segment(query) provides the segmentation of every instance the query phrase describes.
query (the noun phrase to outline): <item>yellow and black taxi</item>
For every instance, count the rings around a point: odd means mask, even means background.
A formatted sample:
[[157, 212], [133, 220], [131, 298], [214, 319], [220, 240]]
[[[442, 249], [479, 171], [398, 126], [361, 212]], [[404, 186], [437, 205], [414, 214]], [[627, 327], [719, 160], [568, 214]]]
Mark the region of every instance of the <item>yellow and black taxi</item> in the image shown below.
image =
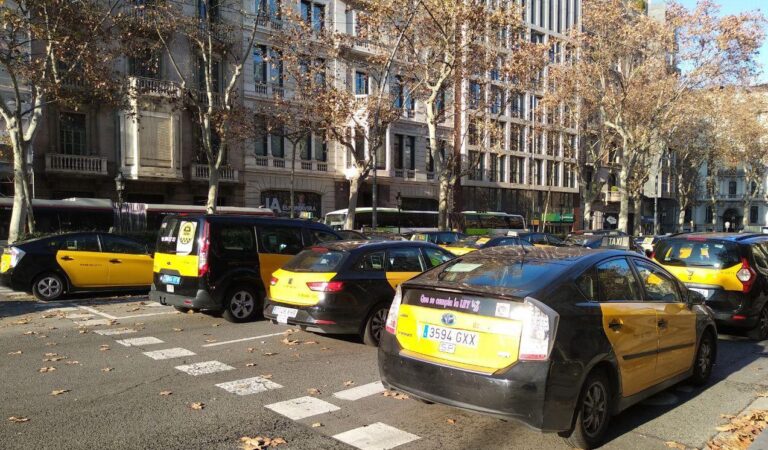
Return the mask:
[[549, 233], [537, 232], [509, 232], [508, 236], [516, 236], [538, 247], [562, 247], [566, 246], [565, 241]]
[[710, 376], [716, 354], [716, 325], [700, 294], [688, 290], [675, 277], [654, 262], [630, 252], [614, 250], [596, 251], [578, 248], [547, 249], [504, 246], [480, 250], [437, 267], [401, 285], [393, 301], [381, 340], [378, 356], [380, 375], [385, 387], [403, 391], [416, 398], [516, 420], [545, 432], [557, 432], [575, 447], [591, 448], [601, 443], [611, 417], [639, 401], [687, 378], [702, 385]]
[[691, 289], [697, 291], [705, 297], [707, 305], [713, 310], [719, 326], [747, 331], [751, 338], [758, 340], [768, 339], [768, 236], [759, 234], [692, 233], [673, 236], [658, 241], [654, 249], [653, 258], [676, 276]]
[[480, 249], [501, 246], [515, 245], [518, 246], [533, 247], [533, 244], [526, 240], [521, 238], [515, 235], [490, 237], [484, 236], [470, 236], [455, 242], [445, 247], [450, 252], [458, 256], [465, 255]]
[[367, 345], [377, 345], [397, 286], [404, 281], [454, 258], [452, 254], [433, 244], [415, 241], [345, 241], [336, 243], [328, 242], [303, 251], [273, 275], [264, 311], [266, 317], [278, 323], [296, 325], [315, 332], [338, 334], [359, 334]]
[[130, 238], [106, 233], [91, 233], [74, 233], [34, 239], [7, 246], [4, 250], [0, 264], [0, 279], [3, 285], [15, 290], [33, 293], [38, 299], [46, 301], [56, 300], [66, 294], [85, 291], [147, 291], [152, 283], [152, 271], [153, 259], [146, 245]]
[[174, 214], [163, 219], [158, 238], [153, 270], [154, 274], [150, 299], [172, 306], [181, 311], [195, 310], [220, 311], [226, 320], [233, 322], [245, 322], [260, 316], [271, 275], [306, 247], [327, 241], [340, 240], [339, 236], [327, 226], [312, 221], [249, 216], [215, 215], [183, 216]]

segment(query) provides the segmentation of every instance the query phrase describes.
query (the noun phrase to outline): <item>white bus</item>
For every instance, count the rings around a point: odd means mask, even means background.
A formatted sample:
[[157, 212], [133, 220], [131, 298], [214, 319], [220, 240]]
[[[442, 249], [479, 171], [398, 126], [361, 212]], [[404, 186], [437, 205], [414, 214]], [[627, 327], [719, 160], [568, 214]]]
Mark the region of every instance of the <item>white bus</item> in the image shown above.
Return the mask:
[[496, 235], [505, 234], [511, 231], [527, 231], [527, 226], [524, 217], [520, 215], [501, 212], [487, 212], [466, 211], [452, 215], [452, 228], [456, 229], [468, 235]]
[[[438, 230], [438, 211], [419, 211], [399, 210], [395, 208], [377, 208], [377, 226], [376, 231], [410, 233]], [[356, 208], [354, 230], [372, 229], [372, 208], [368, 207]], [[325, 224], [334, 229], [339, 230], [344, 229], [348, 212], [347, 208], [327, 213], [325, 217]]]

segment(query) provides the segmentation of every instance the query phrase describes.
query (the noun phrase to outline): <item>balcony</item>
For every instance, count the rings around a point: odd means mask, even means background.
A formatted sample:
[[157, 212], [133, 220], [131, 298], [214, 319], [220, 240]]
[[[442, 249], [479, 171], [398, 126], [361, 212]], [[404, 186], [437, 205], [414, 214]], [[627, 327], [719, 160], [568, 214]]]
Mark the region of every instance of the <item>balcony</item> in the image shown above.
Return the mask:
[[620, 192], [616, 191], [609, 191], [611, 192], [604, 193], [604, 196], [605, 202], [610, 203], [616, 203], [621, 201], [621, 196]]
[[262, 11], [259, 11], [259, 16], [257, 20], [257, 24], [259, 27], [266, 28], [274, 30], [280, 30], [284, 27], [282, 21], [280, 18], [272, 17]]
[[[291, 170], [292, 161], [290, 160], [268, 156], [258, 155], [255, 158], [255, 166], [267, 168], [271, 167], [279, 169]], [[320, 172], [328, 172], [328, 162], [315, 160], [301, 160], [297, 159], [295, 163], [295, 171]]]
[[270, 98], [275, 98], [279, 99], [285, 97], [285, 88], [282, 86], [269, 83], [264, 83], [258, 82], [254, 84], [254, 91], [255, 95], [259, 97]]
[[415, 170], [395, 169], [394, 173], [394, 177], [396, 178], [409, 179], [415, 179]]
[[47, 173], [83, 174], [84, 175], [99, 175], [108, 176], [106, 158], [95, 156], [70, 155], [49, 153], [45, 155], [45, 168]]
[[[190, 169], [191, 173], [191, 179], [197, 181], [208, 181], [210, 172], [210, 167], [206, 164], [192, 164]], [[223, 167], [219, 169], [219, 181], [222, 182], [237, 183], [239, 180], [239, 175], [238, 171], [233, 169], [230, 167]]]
[[174, 98], [179, 98], [181, 95], [181, 87], [175, 82], [144, 77], [133, 76], [129, 78], [129, 81], [131, 89], [139, 94], [143, 95], [163, 97]]

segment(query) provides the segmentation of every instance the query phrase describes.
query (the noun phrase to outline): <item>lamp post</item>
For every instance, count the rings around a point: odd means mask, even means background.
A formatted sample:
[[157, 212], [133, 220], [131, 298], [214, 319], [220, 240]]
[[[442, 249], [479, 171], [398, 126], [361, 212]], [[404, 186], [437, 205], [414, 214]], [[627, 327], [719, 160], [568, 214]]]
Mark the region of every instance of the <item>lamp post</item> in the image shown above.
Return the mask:
[[401, 193], [399, 190], [396, 196], [396, 201], [398, 212], [398, 234], [402, 233], [401, 232], [401, 219], [402, 199]]
[[122, 172], [120, 170], [115, 178], [115, 184], [117, 195], [118, 219], [117, 227], [119, 232], [122, 232], [123, 225], [122, 214], [123, 202], [123, 198], [126, 186], [126, 180]]

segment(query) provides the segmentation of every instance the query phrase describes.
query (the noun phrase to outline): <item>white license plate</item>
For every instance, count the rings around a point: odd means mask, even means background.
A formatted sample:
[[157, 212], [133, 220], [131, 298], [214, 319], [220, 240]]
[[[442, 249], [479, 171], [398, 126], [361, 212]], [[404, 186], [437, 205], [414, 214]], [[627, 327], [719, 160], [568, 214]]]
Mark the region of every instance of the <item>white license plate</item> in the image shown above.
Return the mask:
[[713, 291], [708, 289], [692, 288], [690, 288], [690, 290], [698, 293], [704, 296], [705, 299], [709, 299]]
[[176, 292], [175, 291], [175, 287], [176, 286], [168, 284], [170, 285], [166, 285], [166, 288], [167, 292], [172, 293]]
[[421, 338], [441, 343], [440, 351], [451, 353], [455, 352], [455, 346], [459, 345], [472, 348], [478, 348], [479, 334], [475, 332], [454, 329], [425, 324], [422, 327]]
[[297, 316], [298, 310], [293, 308], [287, 308], [279, 306], [273, 306], [272, 313], [276, 315], [277, 322], [283, 324], [287, 324], [288, 318], [294, 318]]

